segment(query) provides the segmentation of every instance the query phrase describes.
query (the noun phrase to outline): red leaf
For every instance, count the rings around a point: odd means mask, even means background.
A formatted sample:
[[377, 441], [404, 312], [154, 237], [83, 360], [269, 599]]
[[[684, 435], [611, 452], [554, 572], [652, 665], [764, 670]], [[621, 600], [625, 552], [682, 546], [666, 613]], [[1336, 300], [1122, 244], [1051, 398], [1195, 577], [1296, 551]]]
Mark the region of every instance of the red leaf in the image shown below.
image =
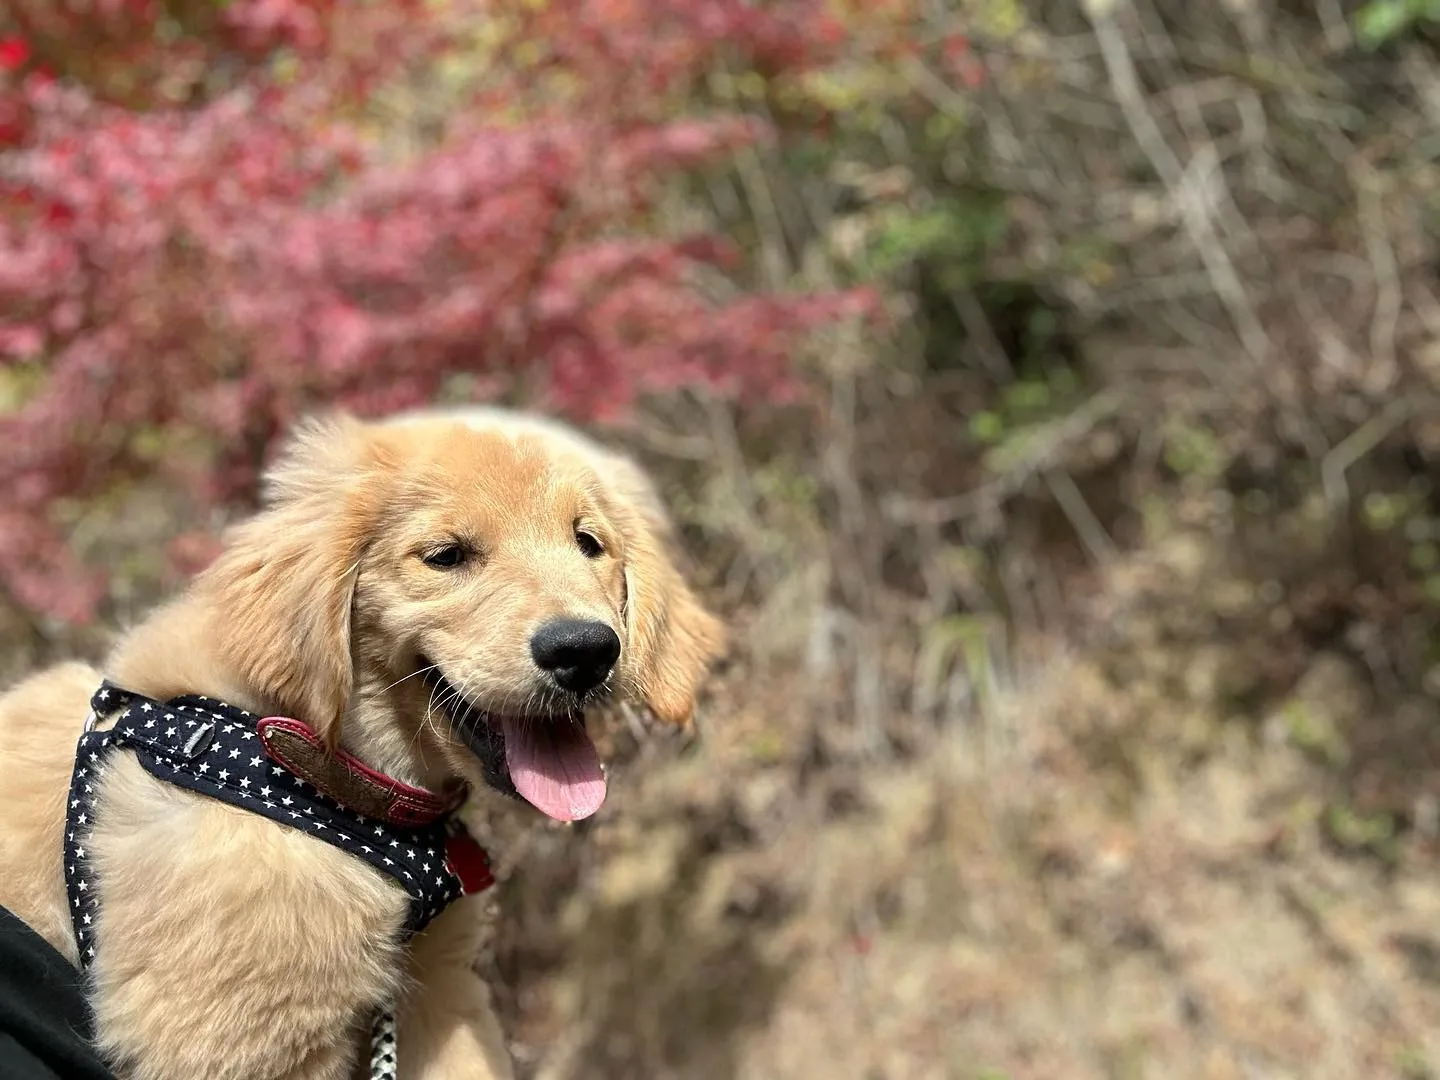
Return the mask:
[[[542, 66], [500, 65], [487, 74], [486, 111], [465, 108], [402, 165], [345, 123], [346, 115], [377, 115], [370, 89], [426, 72], [444, 49], [464, 43], [468, 25], [419, 0], [344, 5], [331, 0], [230, 0], [213, 32], [168, 42], [152, 31], [161, 6], [150, 0], [110, 0], [65, 14], [58, 28], [114, 49], [95, 62], [122, 67], [130, 108], [108, 103], [70, 78], [52, 85], [38, 68], [0, 95], [0, 141], [7, 149], [0, 213], [0, 355], [43, 361], [42, 385], [19, 408], [0, 414], [0, 491], [0, 581], [26, 604], [64, 618], [85, 618], [102, 594], [44, 517], [55, 499], [82, 499], [158, 466], [131, 446], [136, 429], [173, 427], [208, 439], [200, 451], [165, 466], [210, 505], [251, 494], [261, 453], [296, 418], [321, 404], [367, 415], [425, 402], [458, 375], [479, 395], [510, 390], [521, 377], [557, 406], [588, 419], [621, 415], [642, 393], [695, 384], [756, 401], [798, 392], [789, 361], [807, 331], [861, 310], [855, 295], [778, 297], [747, 291], [743, 271], [728, 285], [740, 298], [720, 306], [696, 276], [740, 268], [741, 251], [717, 237], [677, 238], [655, 229], [670, 178], [778, 134], [741, 115], [693, 113], [655, 94], [683, 94], [722, 61], [781, 76], [822, 62], [845, 36], [818, 0], [623, 0], [561, 0], [517, 6], [515, 46], [543, 42]], [[278, 47], [300, 55], [294, 79], [277, 83], [262, 60]], [[0, 40], [0, 70], [22, 70], [33, 61], [27, 41]], [[187, 570], [204, 562], [188, 537], [174, 554]], [[580, 91], [562, 100], [549, 92], [552, 75]], [[197, 98], [177, 107], [175, 86]]]
[[20, 37], [12, 35], [0, 39], [0, 71], [14, 71], [21, 67], [30, 57], [30, 47], [27, 41]]
[[0, 355], [21, 359], [27, 359], [39, 353], [44, 346], [44, 332], [40, 327], [30, 324], [0, 324]]

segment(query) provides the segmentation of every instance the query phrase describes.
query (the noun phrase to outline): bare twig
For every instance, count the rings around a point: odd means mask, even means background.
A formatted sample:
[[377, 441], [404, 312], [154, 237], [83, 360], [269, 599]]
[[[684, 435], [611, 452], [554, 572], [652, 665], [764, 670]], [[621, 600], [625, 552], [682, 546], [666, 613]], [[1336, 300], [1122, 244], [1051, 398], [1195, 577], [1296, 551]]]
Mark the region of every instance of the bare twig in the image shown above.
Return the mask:
[[788, 280], [791, 270], [787, 249], [787, 228], [760, 157], [753, 147], [745, 147], [735, 155], [736, 168], [749, 206], [757, 226], [757, 235], [761, 238], [760, 255], [768, 286], [781, 289]]
[[1346, 474], [1351, 467], [1374, 449], [1411, 415], [1413, 406], [1410, 398], [1396, 398], [1391, 401], [1383, 411], [1369, 419], [1338, 444], [1324, 458], [1321, 466], [1323, 489], [1327, 500], [1333, 507], [1342, 507], [1348, 504], [1349, 496]]
[[1354, 46], [1354, 37], [1347, 19], [1339, 0], [1317, 0], [1316, 9], [1324, 29], [1327, 47], [1334, 52], [1342, 54]]
[[981, 360], [995, 378], [1008, 382], [1014, 378], [1014, 368], [987, 315], [971, 289], [965, 288], [953, 291], [951, 298], [952, 304], [968, 338], [975, 344]]
[[1356, 193], [1360, 223], [1375, 282], [1376, 299], [1369, 337], [1371, 351], [1383, 369], [1380, 374], [1384, 385], [1370, 385], [1372, 392], [1386, 389], [1397, 377], [1395, 344], [1396, 330], [1403, 305], [1403, 293], [1396, 257], [1385, 222], [1384, 209], [1379, 190], [1379, 180], [1372, 169], [1357, 157], [1351, 162], [1351, 173]]
[[1202, 192], [1194, 190], [1186, 171], [1160, 130], [1147, 105], [1125, 37], [1109, 10], [1090, 10], [1089, 15], [1110, 80], [1111, 89], [1123, 111], [1132, 134], [1173, 201], [1181, 209], [1190, 239], [1207, 269], [1248, 355], [1258, 365], [1264, 363], [1271, 353], [1271, 344], [1250, 302], [1240, 278], [1217, 232]]
[[1092, 510], [1067, 470], [1056, 467], [1044, 469], [1043, 475], [1047, 485], [1074, 528], [1083, 545], [1098, 564], [1106, 562], [1116, 555], [1116, 545]]

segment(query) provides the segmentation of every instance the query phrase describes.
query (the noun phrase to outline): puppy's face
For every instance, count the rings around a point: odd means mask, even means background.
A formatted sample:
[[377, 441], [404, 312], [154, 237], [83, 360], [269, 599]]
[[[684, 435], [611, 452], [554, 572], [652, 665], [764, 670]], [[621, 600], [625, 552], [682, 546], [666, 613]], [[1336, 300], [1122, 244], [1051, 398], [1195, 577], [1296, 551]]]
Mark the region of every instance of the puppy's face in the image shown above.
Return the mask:
[[[336, 740], [341, 717], [389, 716], [391, 743], [441, 753], [460, 774], [475, 774], [560, 820], [581, 819], [598, 809], [606, 790], [600, 763], [584, 727], [584, 707], [612, 694], [644, 701], [662, 717], [683, 722], [692, 711], [695, 687], [720, 644], [720, 627], [688, 590], [664, 548], [663, 525], [626, 484], [610, 459], [594, 460], [574, 448], [533, 433], [505, 434], [438, 420], [392, 425], [339, 421], [304, 432], [271, 476], [270, 508], [238, 532], [210, 574], [231, 624], [253, 644], [240, 649], [248, 678], [277, 702]], [[275, 654], [299, 658], [287, 667]]]
[[534, 436], [511, 437], [456, 428], [435, 433], [412, 430], [403, 436], [394, 491], [359, 568], [355, 594], [355, 640], [363, 658], [397, 676], [413, 673], [428, 691], [426, 708], [439, 711], [480, 760], [491, 783], [510, 785], [551, 816], [569, 820], [594, 812], [605, 792], [596, 754], [583, 729], [583, 707], [633, 682], [626, 605], [626, 537], [615, 521], [604, 484], [589, 462], [553, 452]]

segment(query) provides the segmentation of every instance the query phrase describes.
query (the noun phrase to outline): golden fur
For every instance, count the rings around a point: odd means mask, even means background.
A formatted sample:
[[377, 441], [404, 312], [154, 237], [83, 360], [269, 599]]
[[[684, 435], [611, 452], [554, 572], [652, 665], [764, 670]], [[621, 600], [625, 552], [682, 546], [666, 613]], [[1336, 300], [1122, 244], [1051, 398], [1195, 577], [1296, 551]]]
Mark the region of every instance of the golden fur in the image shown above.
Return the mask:
[[[297, 716], [374, 767], [434, 791], [460, 777], [484, 793], [477, 760], [454, 735], [416, 670], [417, 655], [436, 662], [479, 708], [518, 713], [544, 709], [548, 695], [529, 656], [529, 636], [544, 620], [558, 615], [605, 620], [623, 641], [610, 686], [672, 722], [687, 722], [698, 684], [722, 643], [721, 628], [686, 586], [669, 553], [672, 539], [658, 500], [638, 467], [558, 425], [492, 409], [420, 412], [377, 424], [339, 418], [304, 426], [267, 477], [265, 509], [233, 531], [220, 558], [182, 594], [121, 637], [102, 673], [124, 687], [158, 698], [202, 692], [259, 713]], [[406, 896], [372, 867], [312, 837], [158, 781], [122, 752], [104, 779], [90, 849], [102, 891], [91, 997], [101, 1050], [133, 1080], [342, 1080], [360, 1069], [365, 1024], [376, 1006], [398, 994], [401, 1078], [509, 1077], [512, 1071], [485, 987], [474, 972], [478, 896], [457, 901], [406, 949], [399, 943]], [[65, 803], [75, 744], [102, 671], [73, 662], [30, 676], [0, 699], [0, 901], [75, 961], [61, 862]], [[427, 550], [451, 537], [475, 546], [475, 564], [441, 574], [421, 561]], [[602, 558], [576, 549], [576, 523], [602, 543]]]

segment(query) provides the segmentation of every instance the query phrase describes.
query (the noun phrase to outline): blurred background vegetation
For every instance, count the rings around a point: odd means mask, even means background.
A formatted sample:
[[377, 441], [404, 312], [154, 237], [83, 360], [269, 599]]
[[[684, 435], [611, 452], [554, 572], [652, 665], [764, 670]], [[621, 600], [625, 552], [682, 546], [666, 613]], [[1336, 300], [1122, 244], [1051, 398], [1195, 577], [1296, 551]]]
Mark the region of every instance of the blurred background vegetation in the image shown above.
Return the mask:
[[[555, 393], [560, 338], [532, 332], [515, 361], [494, 357], [492, 335], [530, 292], [487, 296], [484, 321], [456, 323], [442, 350], [425, 338], [427, 379], [387, 398], [409, 369], [363, 351], [297, 390], [231, 344], [218, 374], [184, 378], [217, 337], [176, 337], [178, 396], [57, 428], [94, 366], [39, 413], [74, 331], [18, 268], [20, 247], [86, 219], [9, 187], [0, 297], [14, 302], [0, 392], [7, 456], [50, 432], [47, 454], [5, 474], [13, 485], [50, 478], [0, 517], [26, 555], [0, 608], [6, 671], [103, 647], [107, 634], [174, 586], [217, 526], [246, 507], [255, 468], [289, 413], [336, 400], [373, 411], [409, 401], [483, 396], [565, 412], [635, 452], [664, 484], [706, 593], [735, 625], [735, 648], [712, 685], [696, 739], [662, 735], [629, 713], [610, 718], [605, 737], [618, 781], [599, 819], [567, 830], [501, 807], [483, 821], [503, 869], [488, 959], [523, 1076], [538, 1078], [908, 1078], [1434, 1077], [1440, 1069], [1440, 583], [1440, 7], [1429, 0], [1089, 0], [855, 0], [799, 5], [536, 0], [526, 3], [398, 5], [446, 37], [446, 50], [364, 78], [321, 102], [327, 126], [343, 115], [367, 139], [361, 178], [300, 185], [308, 208], [427, 160], [457, 117], [670, 133], [662, 169], [643, 156], [587, 185], [645, 180], [645, 200], [569, 197], [590, 216], [555, 247], [708, 232], [736, 257], [686, 267], [679, 289], [743, 325], [705, 339], [702, 363], [653, 321], [635, 368], [616, 367], [625, 333], [579, 359], [580, 382], [624, 382], [613, 408]], [[133, 118], [203, 111], [246, 79], [309, 88], [379, 40], [336, 33], [326, 4], [86, 4], [119, 60], [44, 22], [39, 3], [0, 2], [11, 113], [0, 113], [5, 178], [36, 183], [36, 146], [73, 135], [36, 64]], [[186, 395], [256, 377], [238, 472]], [[58, 542], [104, 584], [85, 604], [32, 585], [25, 572], [72, 573], [50, 550]], [[429, 263], [416, 288], [460, 290], [486, 261]], [[173, 101], [142, 93], [128, 49], [157, 57]], [[142, 288], [201, 295], [219, 279], [158, 273]], [[499, 157], [464, 156], [458, 182], [483, 185]], [[144, 355], [121, 378], [145, 379]]]

